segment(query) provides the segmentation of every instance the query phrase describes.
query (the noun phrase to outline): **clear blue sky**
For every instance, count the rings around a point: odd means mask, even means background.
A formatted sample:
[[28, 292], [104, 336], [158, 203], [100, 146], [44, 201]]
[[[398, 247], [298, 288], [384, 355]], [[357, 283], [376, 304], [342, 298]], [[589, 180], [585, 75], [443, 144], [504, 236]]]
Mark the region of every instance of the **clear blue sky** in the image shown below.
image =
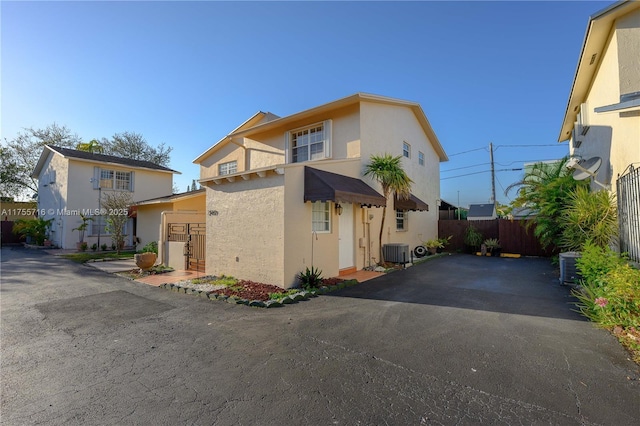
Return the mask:
[[[171, 167], [184, 173], [174, 179], [182, 192], [200, 172], [191, 161], [259, 109], [284, 116], [361, 91], [420, 102], [451, 161], [441, 164], [441, 198], [457, 205], [458, 190], [461, 205], [490, 201], [491, 190], [489, 172], [456, 178], [452, 176], [489, 170], [487, 148], [455, 156], [460, 152], [496, 145], [496, 169], [521, 168], [523, 161], [555, 159], [569, 152], [567, 144], [556, 143], [589, 16], [613, 2], [355, 2], [351, 3], [265, 2], [1, 2], [1, 134], [10, 140], [25, 127], [45, 127], [53, 122], [67, 126], [87, 141], [125, 131], [139, 132], [153, 145], [163, 142], [173, 147]], [[502, 189], [520, 178], [523, 172], [497, 172], [497, 201], [509, 202]], [[505, 145], [537, 145], [516, 148]]]

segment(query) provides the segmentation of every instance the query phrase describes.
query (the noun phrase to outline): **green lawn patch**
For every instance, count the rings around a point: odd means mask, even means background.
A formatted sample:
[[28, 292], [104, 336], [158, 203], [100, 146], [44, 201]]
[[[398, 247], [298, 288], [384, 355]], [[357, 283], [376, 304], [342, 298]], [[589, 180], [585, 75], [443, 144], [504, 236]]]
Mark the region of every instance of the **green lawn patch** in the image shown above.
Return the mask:
[[101, 259], [110, 259], [114, 260], [121, 259], [132, 259], [135, 252], [131, 251], [124, 252], [124, 251], [119, 254], [115, 252], [111, 252], [91, 253], [84, 252], [69, 254], [62, 255], [62, 257], [66, 258], [78, 263], [84, 263], [90, 260]]

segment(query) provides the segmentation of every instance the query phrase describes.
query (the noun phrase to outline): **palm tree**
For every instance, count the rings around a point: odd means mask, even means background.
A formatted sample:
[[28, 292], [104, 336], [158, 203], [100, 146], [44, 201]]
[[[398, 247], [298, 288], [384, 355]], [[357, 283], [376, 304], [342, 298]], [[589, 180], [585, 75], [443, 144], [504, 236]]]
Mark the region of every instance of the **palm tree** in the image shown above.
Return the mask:
[[564, 167], [569, 157], [565, 157], [554, 163], [535, 163], [532, 168], [526, 171], [522, 180], [511, 184], [505, 191], [506, 195], [512, 188], [519, 188], [517, 197], [511, 204], [515, 207], [528, 207], [534, 216], [534, 220], [529, 222], [528, 227], [535, 223], [534, 234], [539, 238], [543, 247], [560, 246], [562, 232], [561, 217], [573, 190], [577, 187], [587, 185], [586, 182], [574, 180], [569, 169]]
[[[365, 166], [364, 176], [370, 176], [375, 180], [380, 183], [384, 197], [388, 200], [392, 194], [401, 199], [408, 199], [410, 195], [411, 185], [413, 182], [402, 168], [401, 160], [401, 156], [394, 157], [388, 153], [383, 155], [371, 155], [369, 164]], [[382, 220], [380, 227], [379, 239], [380, 257], [380, 263], [384, 262], [382, 246], [382, 240], [384, 225], [386, 214], [386, 204], [383, 208]]]
[[82, 151], [84, 151], [92, 153], [103, 153], [103, 148], [102, 144], [95, 139], [94, 139], [87, 143], [81, 143], [77, 144], [76, 149]]

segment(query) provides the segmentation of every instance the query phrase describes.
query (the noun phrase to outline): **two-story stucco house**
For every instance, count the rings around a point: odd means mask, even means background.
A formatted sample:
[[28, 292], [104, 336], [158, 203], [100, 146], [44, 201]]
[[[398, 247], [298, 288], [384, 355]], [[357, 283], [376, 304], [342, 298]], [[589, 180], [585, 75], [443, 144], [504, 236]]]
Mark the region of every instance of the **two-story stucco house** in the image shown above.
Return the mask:
[[[406, 243], [412, 248], [424, 241], [437, 237], [438, 203], [440, 198], [439, 163], [447, 157], [420, 105], [416, 103], [368, 94], [357, 94], [284, 117], [260, 111], [194, 160], [201, 170], [200, 182], [206, 189], [206, 273], [225, 274], [286, 287], [296, 284], [296, 275], [311, 266], [321, 269], [325, 277], [351, 272], [379, 262], [378, 238], [383, 206], [387, 204], [387, 215], [383, 232], [383, 243]], [[378, 183], [362, 175], [371, 155], [402, 155], [402, 166], [413, 181], [412, 198], [406, 201], [384, 200]]]
[[[168, 195], [172, 193], [173, 174], [180, 172], [146, 161], [136, 160], [46, 145], [32, 174], [38, 181], [38, 209], [42, 218], [49, 219], [54, 218], [50, 231], [50, 239], [57, 247], [69, 249], [75, 248], [78, 241], [78, 232], [72, 230], [81, 224], [79, 213], [86, 212], [93, 218], [85, 234], [85, 242], [90, 246], [95, 243], [111, 245], [112, 241], [105, 228], [106, 220], [98, 214], [100, 210], [102, 197], [112, 191], [129, 191], [133, 201]], [[135, 234], [135, 223], [131, 218], [125, 227], [126, 245], [132, 245]]]
[[[630, 252], [635, 259], [640, 259], [640, 209], [640, 195], [635, 184], [640, 178], [640, 1], [619, 1], [589, 17], [588, 26], [580, 55], [559, 137], [559, 142], [570, 141], [570, 155], [587, 160], [599, 156], [601, 161], [595, 177], [597, 182], [617, 193], [621, 228], [621, 250]], [[602, 187], [592, 182], [592, 189], [596, 190]]]

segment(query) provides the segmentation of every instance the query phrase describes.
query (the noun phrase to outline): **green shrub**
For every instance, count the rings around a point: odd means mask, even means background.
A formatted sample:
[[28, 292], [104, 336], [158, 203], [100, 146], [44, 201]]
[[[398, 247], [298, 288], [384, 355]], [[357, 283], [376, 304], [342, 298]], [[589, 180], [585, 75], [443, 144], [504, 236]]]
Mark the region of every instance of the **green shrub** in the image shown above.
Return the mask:
[[577, 268], [583, 276], [581, 283], [581, 289], [573, 292], [579, 301], [577, 305], [579, 311], [591, 320], [605, 327], [634, 327], [640, 324], [640, 270], [634, 268], [608, 248], [604, 249], [595, 246], [591, 243], [587, 243], [583, 252], [583, 257], [577, 261]]
[[151, 241], [143, 247], [140, 251], [142, 253], [148, 252], [152, 252], [156, 254], [158, 254], [158, 245], [156, 241]]
[[615, 196], [606, 191], [590, 191], [588, 187], [579, 186], [570, 192], [567, 202], [560, 216], [560, 222], [562, 229], [560, 243], [563, 248], [569, 250], [581, 250], [588, 241], [601, 248], [607, 248], [618, 232], [617, 209]]
[[484, 239], [483, 236], [473, 225], [469, 224], [469, 225], [465, 231], [464, 239], [464, 243], [474, 249], [476, 249], [480, 247]]
[[322, 284], [322, 271], [317, 268], [312, 267], [310, 270], [307, 266], [305, 271], [297, 275], [298, 280], [300, 281], [303, 288], [307, 290], [313, 288], [319, 288]]
[[101, 245], [101, 249], [102, 251], [106, 251], [107, 249], [107, 244], [105, 243]]
[[92, 243], [91, 250], [95, 252], [95, 250], [96, 252], [98, 247], [97, 243], [94, 243], [93, 245]]
[[35, 219], [20, 219], [16, 220], [13, 226], [12, 232], [23, 237], [31, 237], [37, 245], [42, 246], [47, 238], [49, 229], [54, 220], [53, 218], [46, 220], [42, 218]]

